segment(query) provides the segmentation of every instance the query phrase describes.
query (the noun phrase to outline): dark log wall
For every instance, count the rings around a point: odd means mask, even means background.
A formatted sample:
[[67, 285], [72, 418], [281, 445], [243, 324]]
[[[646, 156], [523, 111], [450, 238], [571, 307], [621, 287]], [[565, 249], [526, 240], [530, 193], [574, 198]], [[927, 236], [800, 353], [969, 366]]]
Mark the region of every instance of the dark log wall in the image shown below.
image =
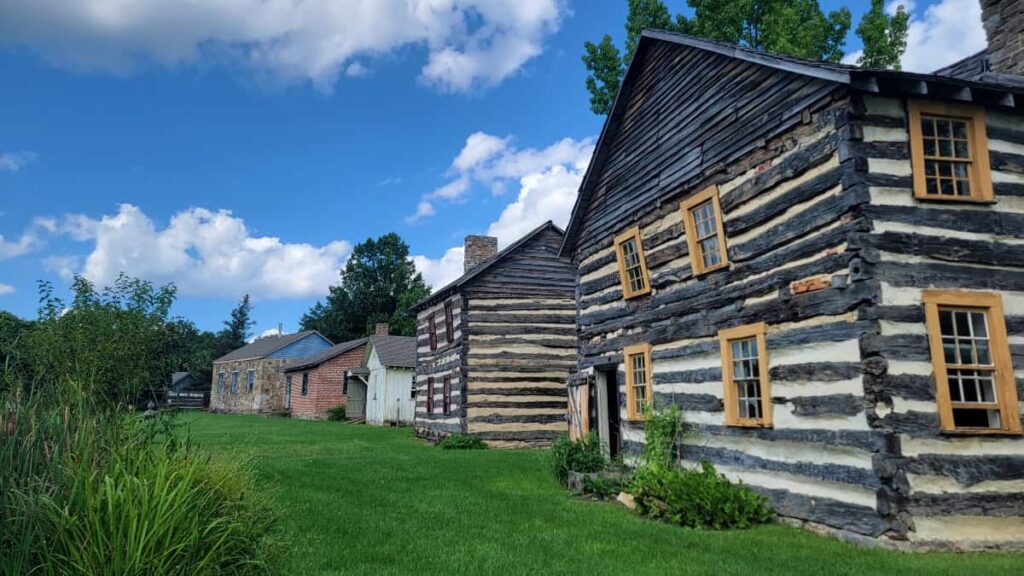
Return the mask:
[[[465, 423], [462, 417], [465, 405], [465, 381], [463, 363], [466, 347], [464, 313], [464, 302], [461, 294], [456, 293], [445, 300], [452, 305], [454, 337], [451, 343], [446, 340], [445, 310], [444, 300], [417, 313], [417, 367], [414, 380], [417, 392], [416, 413], [414, 425], [417, 434], [432, 439], [437, 439], [451, 433], [465, 432]], [[443, 414], [443, 380], [445, 376], [451, 377], [451, 410], [449, 415]], [[437, 338], [437, 346], [435, 351], [430, 350], [429, 321], [430, 315], [434, 315]], [[433, 411], [428, 414], [426, 400], [429, 377], [434, 377]]]
[[543, 231], [465, 286], [467, 352], [463, 370], [467, 376], [466, 429], [496, 447], [526, 447], [544, 445], [567, 432], [565, 383], [576, 362], [576, 324], [574, 266], [556, 256], [563, 236], [553, 227]]
[[[649, 51], [604, 171], [599, 176], [600, 196], [590, 203], [576, 246], [581, 367], [618, 365], [621, 406], [624, 402], [622, 348], [641, 341], [652, 344], [655, 403], [678, 405], [695, 434], [680, 448], [685, 465], [709, 459], [722, 473], [770, 496], [781, 514], [874, 537], [893, 529], [876, 511], [876, 493], [881, 487], [872, 462], [888, 448], [885, 433], [872, 429], [866, 417], [859, 340], [872, 325], [857, 318], [856, 309], [875, 295], [876, 287], [858, 276], [859, 254], [848, 249], [848, 237], [867, 224], [854, 213], [868, 196], [842, 184], [854, 171], [854, 161], [840, 158], [849, 104], [845, 90], [823, 82], [706, 54], [695, 57], [689, 49], [663, 44]], [[775, 418], [773, 430], [725, 427], [718, 330], [761, 321], [768, 323], [767, 343]], [[697, 278], [693, 276], [678, 202], [714, 183], [718, 184], [732, 266]], [[640, 225], [653, 290], [650, 295], [624, 302], [611, 238], [633, 225]], [[637, 450], [643, 441], [642, 423], [624, 423], [627, 452]]]
[[996, 204], [988, 206], [925, 202], [913, 198], [905, 101], [867, 96], [853, 99], [849, 148], [844, 151], [858, 166], [850, 185], [871, 198], [861, 212], [870, 222], [870, 231], [854, 234], [850, 243], [862, 256], [860, 271], [880, 287], [876, 300], [859, 311], [858, 319], [874, 324], [860, 339], [871, 427], [891, 433], [893, 450], [875, 463], [884, 488], [879, 493], [879, 511], [908, 526], [911, 540], [1024, 541], [1024, 439], [1017, 437], [958, 437], [939, 434], [934, 380], [922, 305], [922, 289], [977, 290], [1002, 294], [1018, 390], [1024, 391], [1024, 142], [1024, 118], [995, 110], [987, 111], [987, 128]]

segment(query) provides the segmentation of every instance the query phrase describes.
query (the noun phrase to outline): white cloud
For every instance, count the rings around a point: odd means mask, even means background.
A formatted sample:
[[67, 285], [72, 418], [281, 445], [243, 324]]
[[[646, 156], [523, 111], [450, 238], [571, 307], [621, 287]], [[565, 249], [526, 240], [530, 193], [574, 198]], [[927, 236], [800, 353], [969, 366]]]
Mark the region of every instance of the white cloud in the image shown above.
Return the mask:
[[[896, 0], [886, 4], [886, 11], [892, 15], [899, 5], [903, 5], [911, 17], [908, 29], [907, 47], [901, 59], [902, 70], [929, 73], [983, 50], [987, 43], [981, 19], [981, 9], [977, 0], [941, 0], [925, 9], [923, 15], [915, 14], [916, 2], [912, 0]], [[863, 52], [859, 50], [843, 56], [843, 63], [854, 64]]]
[[16, 291], [14, 287], [10, 285], [6, 284], [0, 283], [0, 296], [4, 296], [12, 294]]
[[274, 327], [263, 331], [257, 336], [252, 339], [253, 341], [259, 339], [271, 336], [279, 336], [287, 334], [278, 328]]
[[423, 46], [428, 56], [420, 76], [423, 82], [446, 91], [464, 91], [493, 85], [516, 73], [527, 61], [541, 53], [545, 37], [558, 29], [566, 9], [563, 0], [216, 0], [177, 2], [162, 0], [7, 0], [0, 9], [0, 41], [27, 45], [61, 67], [127, 74], [147, 63], [168, 66], [206, 62], [240, 63], [262, 75], [284, 82], [309, 81], [322, 90], [330, 90], [340, 74], [358, 75], [367, 71], [366, 62], [410, 46]]
[[0, 261], [21, 256], [39, 249], [43, 244], [43, 239], [39, 237], [41, 231], [53, 232], [56, 225], [55, 220], [44, 218], [35, 218], [30, 225], [17, 240], [12, 239], [8, 240], [3, 234], [0, 234]]
[[[516, 199], [505, 207], [498, 219], [488, 226], [487, 234], [498, 237], [500, 247], [506, 246], [546, 221], [551, 220], [563, 228], [568, 220], [582, 179], [594, 149], [594, 141], [591, 137], [580, 140], [567, 138], [543, 149], [517, 149], [511, 144], [512, 138], [500, 138], [476, 132], [468, 138], [466, 144], [453, 162], [451, 171], [456, 182], [470, 178], [491, 187], [504, 187], [518, 184], [519, 191]], [[422, 255], [413, 257], [416, 267], [434, 288], [440, 287], [461, 275], [463, 270], [463, 246], [449, 248], [439, 259], [432, 259]]]
[[62, 279], [66, 281], [70, 281], [81, 265], [82, 258], [79, 256], [47, 256], [42, 262], [44, 269], [48, 271], [56, 274]]
[[442, 287], [463, 274], [464, 247], [459, 246], [448, 249], [440, 259], [431, 259], [421, 255], [413, 256], [413, 261], [417, 270], [423, 275], [425, 282], [434, 289]]
[[37, 154], [33, 152], [21, 151], [23, 152], [8, 152], [0, 153], [0, 172], [17, 172], [27, 164], [34, 161], [38, 158]]
[[423, 200], [418, 203], [416, 212], [413, 214], [406, 217], [404, 222], [411, 224], [417, 222], [426, 217], [432, 216], [435, 212], [433, 205], [427, 200]]
[[[253, 237], [242, 219], [225, 210], [213, 211], [202, 208], [194, 208], [176, 213], [162, 230], [138, 207], [122, 203], [116, 214], [103, 216], [97, 220], [79, 215], [68, 216], [61, 229], [93, 243], [93, 248], [76, 271], [97, 284], [109, 284], [121, 272], [156, 282], [175, 282], [181, 295], [236, 298], [247, 292], [257, 299], [293, 298], [323, 295], [338, 278], [338, 272], [352, 249], [348, 242], [336, 241], [320, 247], [307, 244], [283, 243], [278, 237]], [[47, 262], [51, 270], [65, 274], [76, 261], [65, 258], [50, 258]]]

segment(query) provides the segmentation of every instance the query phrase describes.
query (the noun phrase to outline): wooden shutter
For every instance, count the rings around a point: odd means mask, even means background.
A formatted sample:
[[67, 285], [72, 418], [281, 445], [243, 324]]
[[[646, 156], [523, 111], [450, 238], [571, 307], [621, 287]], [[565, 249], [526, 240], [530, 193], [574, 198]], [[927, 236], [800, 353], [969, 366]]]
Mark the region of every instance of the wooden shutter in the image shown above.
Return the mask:
[[571, 374], [568, 384], [568, 406], [569, 434], [571, 439], [578, 440], [586, 436], [590, 432], [589, 409], [589, 400], [592, 376], [588, 375]]
[[443, 415], [449, 415], [451, 411], [451, 375], [447, 375], [443, 377]]
[[429, 327], [428, 325], [429, 338], [430, 350], [434, 352], [437, 348], [437, 339], [436, 328], [435, 315], [432, 313], [429, 318]]
[[446, 340], [449, 344], [454, 341], [453, 307], [451, 301], [446, 301], [444, 306], [445, 318]]
[[434, 390], [434, 378], [429, 376], [427, 380], [426, 399], [426, 410], [428, 415], [433, 414]]

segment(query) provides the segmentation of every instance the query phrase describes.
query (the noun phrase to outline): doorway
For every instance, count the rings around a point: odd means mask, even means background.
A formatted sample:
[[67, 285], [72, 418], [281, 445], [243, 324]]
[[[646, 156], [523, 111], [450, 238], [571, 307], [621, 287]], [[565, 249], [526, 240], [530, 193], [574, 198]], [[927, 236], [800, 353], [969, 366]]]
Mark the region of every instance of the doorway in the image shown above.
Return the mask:
[[617, 367], [597, 370], [596, 375], [597, 409], [598, 431], [605, 454], [608, 458], [613, 459], [620, 454], [622, 445], [621, 430], [621, 421]]

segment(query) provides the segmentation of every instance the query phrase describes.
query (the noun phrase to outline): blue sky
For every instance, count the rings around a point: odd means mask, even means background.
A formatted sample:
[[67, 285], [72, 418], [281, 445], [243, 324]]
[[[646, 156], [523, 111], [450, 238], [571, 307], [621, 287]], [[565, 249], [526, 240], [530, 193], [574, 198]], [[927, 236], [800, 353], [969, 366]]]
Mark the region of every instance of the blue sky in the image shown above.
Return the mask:
[[[412, 14], [404, 2], [379, 0], [370, 12], [353, 11], [356, 0], [261, 4], [252, 0], [219, 0], [202, 7], [139, 0], [132, 10], [111, 13], [108, 2], [0, 0], [0, 66], [6, 79], [0, 97], [0, 306], [27, 318], [35, 315], [37, 279], [51, 280], [64, 291], [73, 272], [103, 283], [122, 271], [159, 282], [175, 281], [181, 294], [175, 312], [215, 330], [243, 292], [255, 295], [257, 334], [282, 322], [287, 332], [296, 329], [301, 314], [325, 291], [353, 243], [394, 230], [407, 240], [424, 275], [437, 286], [461, 269], [461, 241], [468, 233], [493, 233], [505, 244], [547, 218], [564, 222], [603, 119], [589, 112], [580, 57], [582, 42], [610, 31], [621, 43], [626, 1], [492, 0], [436, 0]], [[915, 19], [904, 67], [927, 71], [984, 47], [976, 0], [909, 3]], [[847, 2], [857, 20], [870, 3]], [[846, 50], [855, 54], [858, 39], [851, 34]]]

